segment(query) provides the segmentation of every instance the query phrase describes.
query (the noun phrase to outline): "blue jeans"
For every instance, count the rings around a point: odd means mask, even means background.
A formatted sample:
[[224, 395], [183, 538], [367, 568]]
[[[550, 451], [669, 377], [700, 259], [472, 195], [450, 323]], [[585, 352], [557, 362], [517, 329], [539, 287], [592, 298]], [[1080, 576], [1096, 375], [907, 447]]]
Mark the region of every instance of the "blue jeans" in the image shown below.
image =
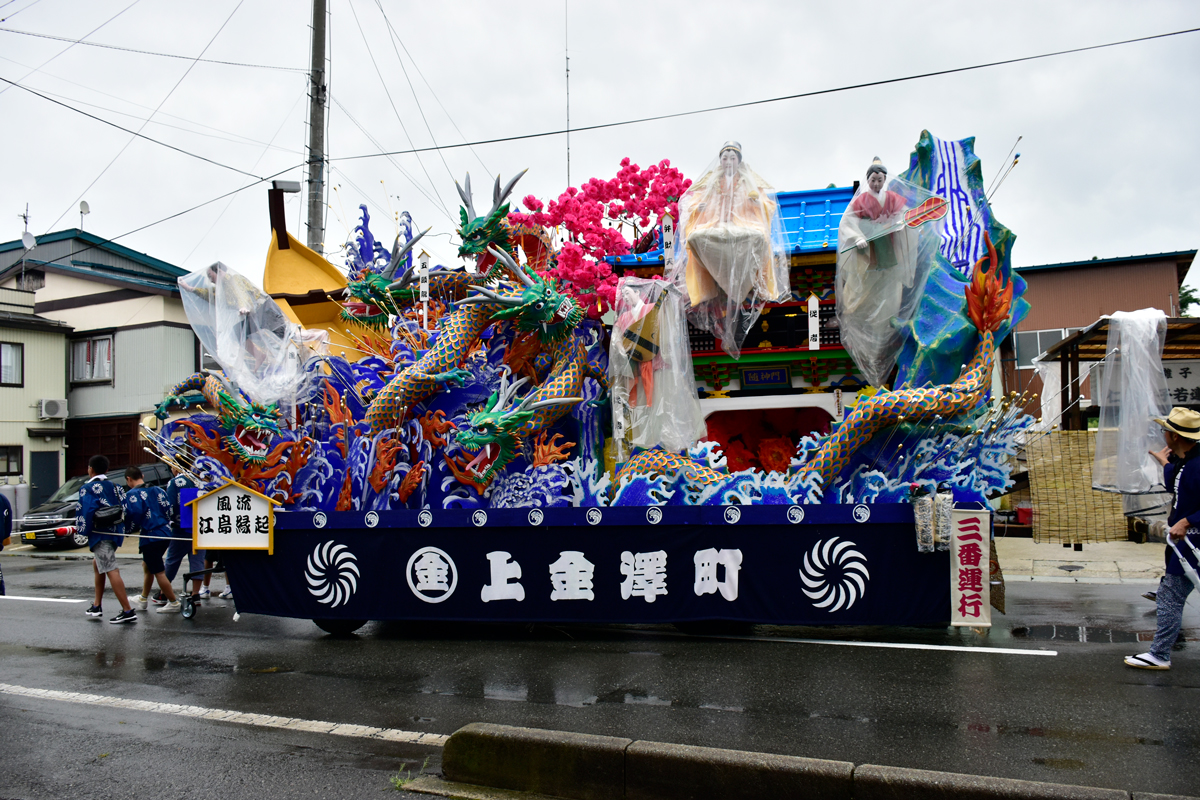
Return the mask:
[[1172, 647], [1181, 629], [1183, 607], [1187, 597], [1194, 587], [1189, 579], [1183, 575], [1165, 574], [1160, 582], [1157, 597], [1157, 627], [1153, 643], [1150, 650], [1151, 655], [1163, 661], [1170, 661]]
[[[179, 567], [185, 555], [188, 557], [189, 568], [187, 572], [198, 572], [204, 569], [205, 551], [201, 550], [193, 554], [191, 550], [191, 542], [172, 540], [168, 546], [165, 558], [165, 567], [166, 577], [169, 582], [173, 582], [178, 572]], [[179, 536], [177, 532], [174, 536]]]

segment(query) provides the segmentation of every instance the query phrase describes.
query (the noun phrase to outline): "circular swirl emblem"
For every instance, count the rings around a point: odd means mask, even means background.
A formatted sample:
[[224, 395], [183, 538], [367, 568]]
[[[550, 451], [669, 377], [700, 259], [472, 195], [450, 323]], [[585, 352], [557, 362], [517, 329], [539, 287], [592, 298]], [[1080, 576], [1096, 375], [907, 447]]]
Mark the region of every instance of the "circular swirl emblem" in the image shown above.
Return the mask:
[[337, 544], [332, 540], [316, 547], [312, 554], [308, 557], [305, 572], [305, 579], [308, 585], [308, 591], [321, 603], [334, 608], [347, 603], [356, 590], [360, 573], [356, 563], [356, 558], [345, 545]]
[[378, 513], [374, 511], [370, 511], [365, 515], [364, 522], [367, 527], [373, 528], [377, 526], [379, 522], [379, 517]]
[[596, 525], [600, 523], [602, 519], [602, 513], [598, 508], [592, 507], [586, 513], [585, 518], [590, 525]]
[[433, 516], [430, 510], [424, 509], [419, 512], [417, 519], [418, 524], [422, 527], [427, 527], [433, 522]]
[[476, 509], [471, 516], [471, 521], [474, 526], [479, 527], [483, 527], [487, 522], [487, 513], [482, 509]]
[[866, 523], [870, 518], [871, 513], [869, 507], [864, 504], [858, 504], [853, 508], [852, 515], [854, 520], [859, 523]]
[[724, 509], [723, 516], [724, 519], [727, 524], [735, 524], [740, 520], [742, 513], [740, 509], [736, 506], [729, 506]]
[[327, 517], [324, 512], [318, 511], [313, 516], [312, 522], [315, 528], [324, 528], [327, 523]]
[[540, 509], [534, 508], [529, 511], [528, 516], [529, 524], [533, 526], [539, 526], [542, 522], [544, 518], [544, 512]]
[[786, 515], [788, 522], [792, 524], [800, 524], [804, 519], [805, 514], [803, 507], [794, 505], [788, 508]]
[[651, 507], [647, 509], [646, 518], [648, 523], [654, 525], [658, 524], [661, 520], [663, 516], [663, 513], [661, 509], [657, 507]]
[[870, 578], [864, 555], [855, 549], [856, 543], [837, 537], [817, 542], [812, 549], [803, 556], [803, 567], [799, 571], [804, 586], [803, 593], [811, 600], [814, 607], [827, 609], [831, 613], [852, 607], [857, 600], [864, 596], [867, 582]]

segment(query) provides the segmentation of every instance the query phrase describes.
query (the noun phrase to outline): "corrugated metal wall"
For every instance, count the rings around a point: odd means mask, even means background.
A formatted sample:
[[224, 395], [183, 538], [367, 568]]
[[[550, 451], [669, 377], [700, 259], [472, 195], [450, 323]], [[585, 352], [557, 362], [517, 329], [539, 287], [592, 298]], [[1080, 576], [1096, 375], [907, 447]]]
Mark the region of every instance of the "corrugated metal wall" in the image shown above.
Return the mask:
[[1031, 310], [1017, 330], [1025, 331], [1088, 326], [1102, 316], [1119, 310], [1130, 311], [1151, 307], [1158, 308], [1170, 316], [1178, 314], [1178, 280], [1175, 262], [1160, 262], [1155, 263], [1127, 264], [1023, 273], [1028, 285], [1025, 297], [1031, 304]]
[[195, 364], [195, 337], [190, 329], [157, 326], [130, 330], [119, 330], [114, 334], [113, 353], [113, 385], [73, 386], [70, 397], [72, 418], [148, 412], [162, 401], [171, 387], [193, 373]]

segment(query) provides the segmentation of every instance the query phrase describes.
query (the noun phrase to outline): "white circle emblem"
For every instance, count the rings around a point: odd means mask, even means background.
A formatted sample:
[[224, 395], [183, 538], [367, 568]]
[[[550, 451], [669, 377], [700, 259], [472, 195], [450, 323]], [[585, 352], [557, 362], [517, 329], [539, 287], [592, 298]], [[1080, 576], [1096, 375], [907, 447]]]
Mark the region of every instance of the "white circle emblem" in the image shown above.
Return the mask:
[[327, 523], [327, 515], [323, 512], [319, 511], [314, 514], [312, 521], [315, 528], [324, 528]]
[[648, 523], [654, 525], [658, 524], [661, 520], [663, 516], [663, 513], [661, 509], [657, 507], [651, 507], [647, 509], [646, 518]]
[[378, 513], [374, 511], [370, 511], [365, 516], [364, 521], [366, 526], [372, 528], [376, 527], [379, 521], [379, 517]]
[[727, 524], [735, 524], [740, 520], [742, 513], [739, 507], [733, 506], [729, 506], [725, 508], [723, 515]]
[[587, 521], [591, 525], [596, 525], [600, 523], [602, 519], [602, 512], [597, 508], [593, 507], [588, 509], [585, 516]]
[[854, 520], [859, 523], [864, 523], [868, 521], [871, 515], [870, 508], [864, 504], [858, 504], [853, 508], [852, 515]]
[[539, 526], [542, 522], [544, 518], [543, 510], [535, 508], [530, 510], [528, 514], [528, 520], [530, 525], [535, 526]]
[[457, 568], [448, 554], [436, 547], [425, 547], [416, 551], [409, 559], [406, 570], [406, 576], [408, 584], [413, 593], [421, 600], [428, 603], [440, 603], [450, 597], [456, 589], [458, 579]]
[[430, 510], [424, 509], [419, 512], [417, 519], [418, 524], [422, 527], [427, 527], [433, 522], [433, 516]]
[[485, 510], [477, 509], [471, 516], [472, 524], [477, 527], [483, 527], [487, 522], [487, 515]]
[[805, 553], [802, 567], [799, 571], [804, 587], [803, 591], [816, 608], [826, 608], [830, 613], [851, 608], [858, 599], [865, 595], [866, 585], [870, 578], [864, 555], [855, 549], [857, 544], [837, 537], [816, 543], [810, 552]]
[[357, 582], [360, 576], [355, 557], [344, 544], [335, 544], [332, 540], [316, 547], [307, 560], [305, 576], [309, 591], [320, 603], [328, 605], [332, 608], [346, 604], [357, 589]]
[[794, 524], [798, 524], [802, 522], [805, 516], [804, 509], [800, 506], [791, 506], [787, 511], [786, 515], [789, 523]]

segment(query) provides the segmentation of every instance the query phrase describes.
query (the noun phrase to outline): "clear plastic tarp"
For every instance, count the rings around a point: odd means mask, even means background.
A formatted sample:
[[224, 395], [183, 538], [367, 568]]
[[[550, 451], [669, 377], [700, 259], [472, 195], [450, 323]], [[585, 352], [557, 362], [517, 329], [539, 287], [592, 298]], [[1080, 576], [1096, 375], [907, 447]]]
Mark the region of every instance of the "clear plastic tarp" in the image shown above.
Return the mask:
[[220, 364], [224, 373], [256, 402], [289, 404], [300, 382], [305, 361], [327, 351], [320, 336], [304, 330], [286, 318], [276, 302], [239, 273], [219, 262], [179, 279], [182, 302], [190, 323], [205, 350]]
[[945, 202], [921, 187], [896, 178], [890, 179], [877, 158], [841, 219], [839, 227], [836, 285], [836, 311], [842, 342], [871, 386], [883, 386], [896, 362], [904, 337], [904, 327], [912, 320], [939, 245], [939, 233], [945, 211]]
[[738, 359], [742, 343], [767, 302], [781, 302], [790, 296], [787, 243], [780, 219], [774, 189], [744, 162], [740, 143], [728, 141], [717, 157], [679, 200], [680, 236], [674, 272], [666, 278], [685, 288], [690, 304], [687, 317], [694, 326], [713, 332], [729, 355]]
[[610, 387], [618, 462], [626, 462], [633, 448], [649, 448], [657, 446], [676, 452], [689, 448], [706, 433], [706, 426], [699, 404], [688, 342], [683, 295], [673, 283], [659, 279], [624, 278], [619, 282], [614, 307], [616, 315], [611, 338], [609, 366]]
[[1165, 491], [1162, 469], [1148, 451], [1162, 449], [1165, 445], [1161, 427], [1152, 420], [1165, 417], [1171, 411], [1161, 359], [1167, 327], [1165, 313], [1157, 309], [1144, 309], [1133, 312], [1116, 312], [1110, 317], [1105, 359], [1099, 372], [1099, 386], [1094, 395], [1101, 408], [1096, 438], [1092, 485], [1094, 489], [1125, 494], [1145, 494]]

